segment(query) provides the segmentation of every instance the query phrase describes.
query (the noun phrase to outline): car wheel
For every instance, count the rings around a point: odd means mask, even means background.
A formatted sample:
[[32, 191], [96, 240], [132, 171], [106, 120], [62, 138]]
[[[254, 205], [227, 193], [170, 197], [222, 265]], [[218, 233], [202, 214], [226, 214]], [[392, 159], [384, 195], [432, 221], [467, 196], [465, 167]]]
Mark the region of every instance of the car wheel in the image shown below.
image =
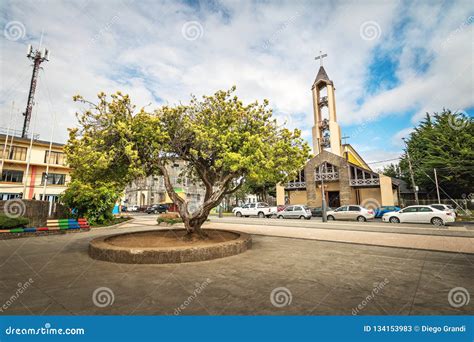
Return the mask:
[[280, 216], [279, 214], [278, 219], [284, 219], [284, 218], [281, 214]]
[[259, 212], [258, 214], [258, 218], [264, 218], [265, 216], [263, 212]]
[[366, 218], [363, 216], [358, 216], [357, 219], [357, 221], [362, 222], [366, 222]]
[[330, 215], [328, 215], [327, 217], [327, 221], [328, 220], [332, 221], [335, 220], [334, 216]]
[[240, 212], [236, 212], [235, 216], [236, 215], [238, 217], [242, 217], [242, 213]]
[[389, 222], [392, 223], [400, 223], [400, 219], [396, 217], [390, 217]]
[[444, 224], [443, 220], [441, 218], [435, 217], [431, 219], [431, 223], [436, 226], [443, 226]]
[[305, 218], [305, 216], [301, 215], [299, 218], [302, 220], [306, 219]]

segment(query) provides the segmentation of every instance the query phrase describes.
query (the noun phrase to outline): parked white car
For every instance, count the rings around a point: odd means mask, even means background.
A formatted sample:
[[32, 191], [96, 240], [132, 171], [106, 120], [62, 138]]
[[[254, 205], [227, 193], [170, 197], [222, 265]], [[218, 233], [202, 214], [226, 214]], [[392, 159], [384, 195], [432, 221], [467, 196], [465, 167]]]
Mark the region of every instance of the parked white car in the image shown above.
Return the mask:
[[237, 207], [232, 210], [235, 216], [240, 217], [245, 216], [243, 217], [256, 216], [262, 218], [266, 217], [268, 218], [273, 216], [277, 214], [277, 207], [270, 207], [267, 203], [261, 202], [255, 203], [249, 203], [244, 205], [240, 207]]
[[365, 208], [359, 205], [345, 205], [347, 206], [342, 206], [336, 209], [327, 212], [327, 220], [356, 220], [360, 222], [364, 222], [368, 220], [374, 219], [375, 215], [374, 210]]
[[456, 214], [455, 210], [451, 205], [441, 204], [432, 204], [428, 206], [436, 209], [453, 213], [455, 218], [456, 218]]
[[290, 218], [305, 219], [309, 220], [312, 216], [312, 212], [311, 212], [310, 208], [304, 205], [290, 205], [285, 208], [285, 209], [278, 212], [277, 217], [280, 219]]
[[139, 207], [138, 205], [135, 205], [127, 207], [127, 212], [137, 212], [139, 211]]
[[415, 205], [413, 206], [409, 206], [399, 211], [386, 213], [383, 215], [382, 220], [384, 222], [397, 223], [430, 223], [437, 226], [441, 226], [451, 222], [455, 222], [455, 214], [448, 211], [439, 210], [430, 206]]

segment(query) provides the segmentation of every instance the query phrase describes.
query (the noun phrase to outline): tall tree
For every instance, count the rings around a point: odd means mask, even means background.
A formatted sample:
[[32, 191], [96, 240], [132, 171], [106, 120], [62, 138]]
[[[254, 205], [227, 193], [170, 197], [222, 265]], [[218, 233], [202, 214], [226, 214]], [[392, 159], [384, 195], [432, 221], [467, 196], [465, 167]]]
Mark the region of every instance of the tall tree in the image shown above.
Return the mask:
[[[135, 115], [129, 97], [120, 93], [113, 95], [109, 103], [105, 94], [99, 94], [99, 104], [94, 104], [79, 97], [75, 98], [92, 106], [80, 116], [80, 129], [71, 131], [67, 150], [69, 162], [73, 168], [79, 167], [73, 174], [93, 182], [106, 181], [122, 188], [132, 179], [138, 176], [157, 174], [163, 175], [166, 192], [177, 206], [189, 237], [205, 238], [206, 234], [201, 228], [212, 208], [218, 205], [225, 196], [235, 192], [247, 182], [283, 181], [292, 177], [302, 168], [309, 155], [309, 146], [302, 140], [300, 130], [291, 131], [277, 125], [266, 100], [261, 104], [255, 102], [245, 105], [233, 94], [235, 87], [228, 91], [219, 91], [211, 96], [205, 96], [201, 99], [193, 97], [188, 105], [164, 106], [151, 113], [142, 110]], [[204, 202], [196, 207], [176, 193], [167, 170], [167, 166], [177, 160], [184, 160], [186, 164], [179, 177], [202, 185], [205, 190]]]
[[[474, 128], [473, 119], [462, 113], [454, 113], [446, 109], [439, 113], [427, 114], [406, 141], [409, 154], [412, 161], [416, 184], [426, 189], [433, 189], [435, 185], [434, 181], [433, 168], [437, 169], [438, 179], [441, 187], [449, 196], [458, 198], [464, 194], [468, 194], [474, 192]], [[403, 175], [408, 175], [408, 163], [406, 154], [403, 155], [399, 164]]]

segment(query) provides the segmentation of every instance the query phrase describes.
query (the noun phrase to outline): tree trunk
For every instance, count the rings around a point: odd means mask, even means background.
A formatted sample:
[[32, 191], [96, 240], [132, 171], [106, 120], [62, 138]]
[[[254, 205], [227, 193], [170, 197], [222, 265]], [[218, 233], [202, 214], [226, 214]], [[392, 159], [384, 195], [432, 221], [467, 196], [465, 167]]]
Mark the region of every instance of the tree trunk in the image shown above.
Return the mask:
[[186, 241], [187, 240], [202, 239], [207, 239], [208, 237], [207, 233], [204, 232], [201, 228], [202, 224], [207, 220], [208, 215], [203, 215], [191, 219], [187, 218], [186, 217], [183, 221], [187, 232], [185, 236]]

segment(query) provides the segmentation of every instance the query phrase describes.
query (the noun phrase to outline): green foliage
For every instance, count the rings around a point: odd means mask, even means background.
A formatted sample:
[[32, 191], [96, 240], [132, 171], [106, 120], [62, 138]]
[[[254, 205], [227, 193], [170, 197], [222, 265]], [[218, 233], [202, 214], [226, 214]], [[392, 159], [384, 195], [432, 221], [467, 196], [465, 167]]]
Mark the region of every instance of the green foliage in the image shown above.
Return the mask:
[[399, 178], [399, 173], [400, 171], [398, 165], [391, 163], [391, 164], [384, 167], [382, 173], [387, 176], [397, 178]]
[[[141, 176], [163, 174], [168, 194], [176, 205], [188, 231], [198, 230], [212, 208], [219, 204], [223, 197], [237, 191], [245, 182], [274, 183], [292, 178], [304, 165], [309, 155], [310, 147], [302, 140], [300, 130], [291, 131], [277, 125], [266, 100], [261, 104], [256, 102], [245, 105], [234, 95], [235, 87], [228, 91], [219, 91], [211, 96], [205, 96], [200, 100], [193, 96], [188, 105], [164, 106], [149, 114], [143, 109], [135, 116], [128, 96], [117, 93], [108, 101], [104, 93], [99, 94], [99, 104], [94, 104], [79, 97], [74, 98], [92, 106], [79, 117], [81, 129], [70, 130], [70, 138], [66, 149], [69, 163], [74, 168], [73, 179], [80, 180], [83, 186], [91, 185], [95, 192], [98, 186], [106, 184], [116, 194], [132, 180]], [[188, 203], [174, 191], [167, 170], [176, 160], [184, 160], [187, 166], [178, 177], [202, 185], [206, 190], [203, 205], [191, 213], [188, 209]]]
[[[472, 193], [474, 184], [474, 126], [473, 119], [461, 113], [453, 113], [449, 110], [445, 110], [441, 113], [426, 114], [425, 118], [415, 129], [407, 141], [408, 151], [411, 157], [416, 184], [424, 189], [431, 190], [435, 187], [433, 169], [437, 169], [440, 187], [452, 197], [460, 198], [464, 194]], [[406, 155], [399, 161], [403, 179], [409, 180], [408, 163]]]
[[159, 217], [157, 218], [157, 222], [158, 224], [162, 223], [166, 223], [170, 225], [173, 225], [178, 223], [182, 223], [183, 221], [182, 219], [178, 217], [179, 218], [165, 218]]
[[258, 182], [250, 180], [244, 185], [245, 194], [253, 194], [257, 195], [258, 201], [267, 202], [268, 195], [275, 197], [276, 195], [276, 181], [268, 181]]
[[23, 217], [9, 217], [3, 214], [0, 214], [0, 228], [3, 229], [17, 228], [24, 227], [29, 224], [29, 220], [27, 218]]
[[83, 182], [81, 179], [77, 178], [70, 183], [61, 198], [62, 202], [70, 208], [75, 209], [74, 217], [86, 217], [90, 224], [102, 224], [111, 221], [113, 217], [112, 211], [116, 201], [119, 196], [119, 192], [108, 183], [102, 183], [97, 182], [93, 184]]

